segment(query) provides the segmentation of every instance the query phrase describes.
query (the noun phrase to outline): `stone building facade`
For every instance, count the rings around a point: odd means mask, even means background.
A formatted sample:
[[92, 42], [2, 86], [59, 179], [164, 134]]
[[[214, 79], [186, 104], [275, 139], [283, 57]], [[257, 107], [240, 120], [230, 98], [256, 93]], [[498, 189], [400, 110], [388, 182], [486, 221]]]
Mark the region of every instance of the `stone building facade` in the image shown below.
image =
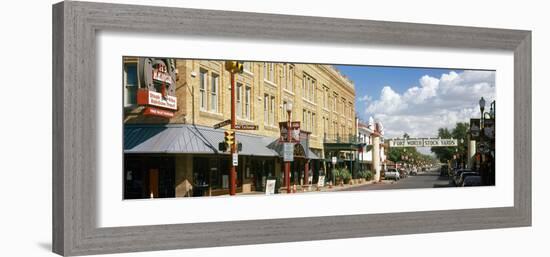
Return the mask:
[[[258, 130], [240, 131], [243, 133], [275, 140], [280, 136], [279, 122], [287, 121], [287, 104], [292, 103], [292, 121], [301, 121], [301, 130], [308, 132], [309, 149], [320, 159], [313, 169], [321, 170], [325, 169], [324, 164], [325, 155], [324, 148], [325, 139], [356, 134], [355, 113], [354, 103], [355, 99], [354, 84], [331, 65], [255, 62], [244, 62], [244, 73], [236, 75], [236, 108], [237, 124], [249, 124], [258, 126]], [[190, 124], [200, 127], [208, 128], [231, 117], [231, 77], [229, 72], [224, 70], [224, 61], [180, 59], [175, 59], [176, 67], [175, 95], [177, 99], [177, 109], [168, 117], [149, 115], [143, 115], [145, 107], [136, 103], [132, 98], [136, 97], [134, 85], [138, 84], [136, 77], [138, 58], [124, 58], [124, 122], [125, 126]], [[186, 188], [197, 184], [195, 171], [197, 158], [202, 154], [171, 153], [169, 157], [174, 159], [175, 174], [173, 178], [175, 185], [175, 196], [182, 196], [188, 193]], [[265, 164], [249, 164], [256, 159], [274, 164], [268, 169], [273, 171], [265, 176], [274, 176], [279, 174], [282, 166], [279, 158], [242, 156], [244, 165], [239, 165], [242, 179], [239, 180], [241, 193], [255, 189], [261, 181], [247, 170], [247, 165], [261, 165], [265, 171]], [[147, 154], [146, 150], [142, 152], [127, 152], [126, 157], [140, 158], [138, 154]], [[211, 195], [213, 190], [209, 189], [207, 195]], [[222, 164], [216, 169], [222, 169]]]

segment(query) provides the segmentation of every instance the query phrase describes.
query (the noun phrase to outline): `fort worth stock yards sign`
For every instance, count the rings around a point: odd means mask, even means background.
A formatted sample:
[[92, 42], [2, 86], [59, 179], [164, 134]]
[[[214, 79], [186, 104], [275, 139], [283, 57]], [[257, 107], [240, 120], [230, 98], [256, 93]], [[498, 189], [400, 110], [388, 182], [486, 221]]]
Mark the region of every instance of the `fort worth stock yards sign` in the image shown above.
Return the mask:
[[407, 139], [389, 139], [389, 147], [457, 147], [458, 143], [457, 139], [451, 139], [431, 138], [411, 138]]

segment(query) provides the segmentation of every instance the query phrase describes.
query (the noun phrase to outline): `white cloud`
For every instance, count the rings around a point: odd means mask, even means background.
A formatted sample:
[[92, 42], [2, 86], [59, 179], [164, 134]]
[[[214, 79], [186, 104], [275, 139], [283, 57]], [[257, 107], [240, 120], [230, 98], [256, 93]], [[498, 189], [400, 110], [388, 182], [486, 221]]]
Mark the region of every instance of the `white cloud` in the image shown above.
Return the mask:
[[365, 96], [359, 97], [358, 96], [357, 101], [362, 102], [368, 102], [372, 101], [372, 97], [368, 95], [363, 95]]
[[382, 90], [380, 95], [380, 99], [373, 102], [366, 109], [367, 113], [392, 113], [400, 111], [406, 108], [406, 103], [403, 103], [402, 96], [397, 93], [389, 86], [385, 86]]
[[488, 102], [494, 100], [496, 94], [495, 87], [495, 71], [465, 71], [459, 73], [452, 71], [437, 78], [426, 75], [420, 78], [417, 85], [413, 85], [401, 94], [395, 91], [390, 86], [386, 86], [381, 90], [379, 99], [371, 100], [366, 109], [365, 117], [373, 116], [384, 123], [386, 137], [399, 137], [406, 133], [415, 137], [437, 136], [437, 129], [442, 127], [453, 128], [457, 122], [469, 122], [469, 118], [480, 117], [478, 105], [479, 98], [483, 96]]

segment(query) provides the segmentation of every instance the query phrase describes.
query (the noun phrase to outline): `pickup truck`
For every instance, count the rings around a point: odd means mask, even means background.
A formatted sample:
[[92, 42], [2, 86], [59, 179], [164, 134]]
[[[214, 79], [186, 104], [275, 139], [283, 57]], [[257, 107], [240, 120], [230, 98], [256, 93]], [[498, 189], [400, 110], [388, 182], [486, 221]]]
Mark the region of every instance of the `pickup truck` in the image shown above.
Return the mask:
[[387, 180], [392, 179], [396, 181], [400, 179], [400, 174], [398, 170], [394, 168], [389, 168], [385, 173], [385, 179]]

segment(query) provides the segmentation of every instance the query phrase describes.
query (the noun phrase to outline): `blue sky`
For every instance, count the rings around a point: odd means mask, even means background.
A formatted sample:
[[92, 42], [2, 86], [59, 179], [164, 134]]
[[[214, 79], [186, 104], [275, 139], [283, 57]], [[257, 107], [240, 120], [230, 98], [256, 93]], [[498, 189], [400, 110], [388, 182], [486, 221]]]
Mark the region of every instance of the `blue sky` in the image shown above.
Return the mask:
[[471, 117], [479, 117], [478, 99], [482, 96], [490, 103], [496, 96], [494, 71], [479, 71], [455, 69], [414, 68], [400, 67], [362, 66], [346, 66], [338, 65], [337, 68], [354, 82], [356, 98], [355, 102], [357, 114], [361, 120], [367, 120], [371, 116], [383, 123], [387, 137], [397, 137], [406, 132], [414, 137], [425, 137], [436, 136], [437, 129], [441, 127], [453, 128], [457, 122], [468, 122]]
[[[385, 86], [391, 85], [393, 90], [401, 94], [405, 92], [409, 88], [414, 85], [418, 85], [418, 81], [422, 76], [427, 75], [439, 78], [444, 73], [448, 73], [451, 71], [461, 71], [463, 70], [451, 69], [440, 69], [420, 68], [398, 67], [368, 66], [352, 66], [338, 65], [337, 68], [354, 82], [356, 91], [356, 98], [360, 98], [366, 96], [375, 97], [375, 92], [381, 92], [382, 88]], [[365, 109], [365, 101], [356, 101], [356, 109]], [[360, 118], [365, 119], [365, 117]]]

